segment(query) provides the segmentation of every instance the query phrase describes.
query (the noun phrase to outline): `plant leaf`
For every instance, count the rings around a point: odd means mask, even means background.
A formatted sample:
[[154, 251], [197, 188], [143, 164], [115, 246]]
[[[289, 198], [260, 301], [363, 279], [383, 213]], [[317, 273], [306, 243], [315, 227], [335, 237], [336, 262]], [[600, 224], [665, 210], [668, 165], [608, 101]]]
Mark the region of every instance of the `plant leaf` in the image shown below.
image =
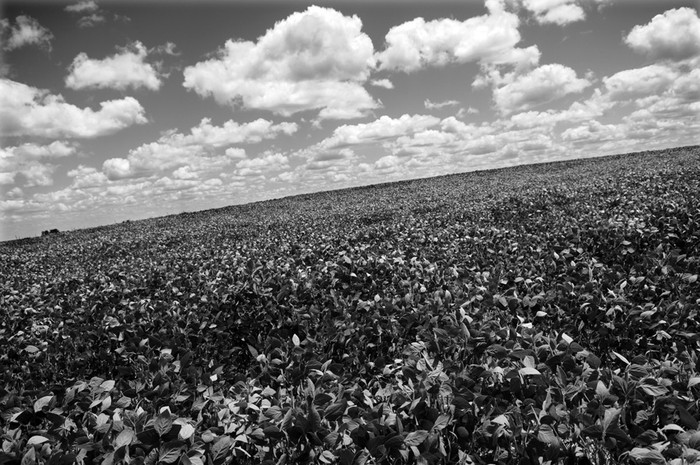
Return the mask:
[[667, 394], [668, 390], [664, 386], [652, 385], [644, 383], [639, 383], [639, 387], [647, 394], [654, 397], [658, 397]]
[[552, 427], [546, 424], [543, 424], [539, 426], [537, 438], [540, 441], [546, 444], [552, 445], [556, 447], [561, 447], [561, 441], [555, 433]]
[[166, 444], [160, 447], [158, 461], [165, 463], [173, 463], [178, 460], [180, 456], [182, 451], [182, 447]]
[[49, 441], [49, 439], [43, 436], [37, 435], [30, 437], [27, 441], [26, 445], [28, 446], [32, 446], [42, 444]]
[[604, 433], [609, 427], [617, 425], [620, 417], [621, 409], [611, 408], [605, 409], [604, 417], [602, 421], [602, 427]]
[[418, 430], [408, 434], [404, 440], [404, 444], [409, 447], [413, 446], [417, 446], [423, 443], [428, 436], [429, 432], [426, 430]]
[[626, 358], [620, 354], [614, 351], [611, 351], [612, 354], [622, 361], [627, 365], [630, 365], [630, 363], [627, 358]]
[[667, 463], [663, 455], [658, 451], [649, 449], [636, 447], [632, 449], [629, 453], [630, 457], [637, 461], [641, 461], [645, 463], [664, 465]]
[[210, 452], [213, 460], [215, 462], [226, 455], [229, 451], [233, 443], [232, 437], [228, 436], [221, 436], [213, 445]]
[[54, 397], [53, 395], [48, 395], [50, 396], [45, 396], [38, 399], [34, 404], [34, 411], [37, 412], [41, 411], [43, 408], [49, 406], [49, 405]]
[[134, 441], [135, 435], [134, 431], [130, 428], [124, 428], [119, 434], [115, 440], [115, 449], [124, 446], [128, 446]]
[[153, 426], [155, 430], [159, 436], [163, 436], [171, 430], [173, 423], [170, 413], [167, 409], [159, 414], [155, 421]]
[[438, 417], [433, 425], [433, 429], [436, 431], [440, 431], [444, 429], [448, 425], [451, 420], [451, 415], [442, 414], [438, 416]]
[[519, 370], [519, 374], [523, 376], [534, 375], [541, 375], [541, 374], [537, 369], [530, 367], [524, 367]]
[[35, 465], [36, 463], [36, 454], [35, 450], [32, 446], [23, 456], [21, 461], [21, 465]]

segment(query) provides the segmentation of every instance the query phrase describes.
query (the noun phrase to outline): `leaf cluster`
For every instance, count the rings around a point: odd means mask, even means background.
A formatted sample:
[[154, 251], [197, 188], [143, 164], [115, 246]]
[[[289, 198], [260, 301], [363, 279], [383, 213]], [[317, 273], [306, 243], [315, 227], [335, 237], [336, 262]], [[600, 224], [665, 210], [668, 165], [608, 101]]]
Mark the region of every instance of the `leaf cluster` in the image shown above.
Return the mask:
[[700, 285], [700, 159], [697, 146], [671, 150], [464, 174], [322, 193], [46, 236], [41, 239], [0, 244], [0, 444], [0, 464], [120, 463], [221, 465], [230, 463], [417, 464], [462, 463], [691, 463], [700, 457]]

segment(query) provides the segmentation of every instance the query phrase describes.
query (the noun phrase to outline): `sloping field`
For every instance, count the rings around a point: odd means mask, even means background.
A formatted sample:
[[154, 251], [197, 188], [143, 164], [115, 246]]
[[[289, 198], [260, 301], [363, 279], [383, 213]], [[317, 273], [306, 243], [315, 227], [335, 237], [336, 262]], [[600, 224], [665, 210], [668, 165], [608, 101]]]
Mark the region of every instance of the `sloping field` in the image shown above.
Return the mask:
[[112, 464], [339, 463], [344, 465], [370, 463], [692, 463], [700, 457], [700, 282], [700, 147], [513, 168], [329, 192], [111, 226], [0, 244], [0, 388], [1, 464]]

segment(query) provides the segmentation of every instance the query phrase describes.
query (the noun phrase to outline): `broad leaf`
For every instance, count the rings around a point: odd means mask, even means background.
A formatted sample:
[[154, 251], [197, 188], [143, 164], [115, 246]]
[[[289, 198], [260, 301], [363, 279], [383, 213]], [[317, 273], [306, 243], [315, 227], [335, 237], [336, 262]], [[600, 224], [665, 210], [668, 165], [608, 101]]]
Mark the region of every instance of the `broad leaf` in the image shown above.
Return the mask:
[[159, 436], [163, 436], [168, 433], [171, 429], [173, 425], [173, 421], [169, 411], [162, 411], [158, 416], [155, 421], [153, 426], [155, 430]]
[[39, 435], [37, 435], [30, 437], [27, 441], [26, 446], [33, 446], [42, 444], [49, 441], [49, 439], [43, 436]]
[[553, 429], [550, 425], [541, 424], [538, 429], [537, 439], [542, 442], [556, 447], [561, 447], [561, 441], [556, 434]]
[[667, 463], [663, 455], [659, 452], [651, 449], [641, 448], [636, 447], [629, 452], [629, 456], [636, 461], [641, 463], [650, 464], [663, 465]]
[[136, 437], [134, 431], [130, 428], [124, 428], [119, 434], [115, 440], [115, 448], [119, 448], [123, 446], [127, 446], [131, 444]]
[[413, 446], [417, 446], [423, 443], [430, 433], [426, 430], [418, 430], [413, 432], [412, 432], [407, 435], [404, 440], [404, 444], [409, 447]]

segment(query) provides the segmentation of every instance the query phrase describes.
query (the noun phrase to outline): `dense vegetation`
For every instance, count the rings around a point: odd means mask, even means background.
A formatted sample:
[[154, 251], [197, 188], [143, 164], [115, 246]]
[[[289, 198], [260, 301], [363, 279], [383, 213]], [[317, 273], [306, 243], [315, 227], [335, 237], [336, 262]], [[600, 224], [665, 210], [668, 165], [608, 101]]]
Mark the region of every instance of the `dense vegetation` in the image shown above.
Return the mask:
[[345, 465], [372, 463], [692, 463], [700, 459], [700, 287], [700, 147], [522, 167], [336, 191], [66, 233], [0, 244], [0, 427], [0, 464], [117, 464], [339, 463]]

